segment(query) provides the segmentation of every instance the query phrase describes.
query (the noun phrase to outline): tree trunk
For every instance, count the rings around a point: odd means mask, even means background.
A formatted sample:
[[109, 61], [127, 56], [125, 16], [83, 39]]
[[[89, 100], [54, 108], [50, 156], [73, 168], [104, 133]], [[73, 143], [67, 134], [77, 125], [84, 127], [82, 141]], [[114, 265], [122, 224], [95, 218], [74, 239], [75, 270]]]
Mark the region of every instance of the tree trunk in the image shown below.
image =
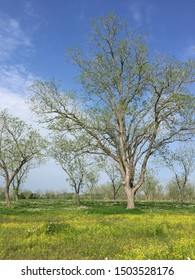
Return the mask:
[[18, 169], [16, 169], [14, 173], [13, 173], [11, 177], [10, 178], [9, 174], [7, 170], [5, 170], [6, 176], [5, 184], [6, 182], [5, 189], [5, 199], [6, 207], [9, 208], [11, 207], [10, 198], [9, 192], [10, 188], [10, 186], [12, 182], [14, 179], [14, 178], [19, 171], [19, 167]]
[[90, 201], [92, 201], [92, 188], [89, 189], [90, 193]]
[[140, 177], [138, 181], [134, 185], [134, 167], [132, 166], [127, 166], [125, 172], [122, 166], [120, 169], [121, 173], [121, 177], [125, 180], [123, 180], [123, 184], [127, 198], [127, 209], [134, 209], [135, 207], [135, 195], [137, 191], [142, 185], [144, 181], [144, 178], [146, 170], [147, 157], [146, 156], [144, 162], [142, 165]]
[[184, 193], [184, 188], [180, 188], [182, 189], [179, 189], [180, 195], [180, 204], [183, 205], [184, 203], [185, 196]]
[[77, 206], [80, 206], [80, 194], [78, 192], [74, 195], [76, 195], [76, 202]]
[[125, 184], [125, 190], [127, 198], [127, 209], [134, 209], [135, 207], [135, 192], [133, 188], [131, 188], [129, 182], [126, 181]]
[[9, 208], [11, 207], [10, 199], [9, 192], [9, 185], [10, 184], [6, 183], [5, 192], [5, 199], [6, 207]]
[[14, 187], [13, 189], [15, 202], [18, 202], [19, 200], [18, 188], [16, 188]]
[[113, 199], [115, 202], [116, 198], [116, 194], [114, 190], [113, 195]]

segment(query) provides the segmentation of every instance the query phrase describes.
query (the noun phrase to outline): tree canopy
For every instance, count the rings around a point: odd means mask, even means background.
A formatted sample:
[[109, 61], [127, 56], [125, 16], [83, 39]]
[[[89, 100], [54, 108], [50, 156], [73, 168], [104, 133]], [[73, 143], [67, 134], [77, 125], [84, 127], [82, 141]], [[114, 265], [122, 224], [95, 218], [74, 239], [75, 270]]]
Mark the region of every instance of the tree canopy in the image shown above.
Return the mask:
[[[73, 49], [68, 52], [80, 70], [80, 84], [84, 92], [73, 95], [67, 92], [62, 93], [59, 85], [53, 81], [36, 81], [32, 87], [32, 94], [29, 101], [32, 110], [39, 115], [41, 121], [46, 123], [50, 129], [69, 133], [73, 136], [81, 135], [81, 150], [86, 153], [99, 154], [112, 158], [118, 165], [123, 180], [123, 184], [127, 195], [127, 208], [135, 208], [134, 197], [136, 192], [143, 184], [147, 163], [151, 155], [167, 144], [177, 141], [185, 141], [194, 137], [195, 125], [195, 98], [189, 89], [195, 78], [193, 61], [181, 62], [173, 58], [168, 58], [150, 53], [146, 43], [145, 37], [134, 33], [114, 14], [110, 14], [93, 21], [92, 26], [92, 35], [90, 39], [90, 49], [86, 56], [80, 49]], [[139, 176], [135, 178], [135, 171], [139, 168]]]
[[0, 175], [4, 178], [5, 182], [5, 193], [6, 203], [7, 207], [10, 207], [9, 189], [11, 184], [14, 180], [19, 172], [29, 163], [35, 160], [39, 161], [43, 154], [43, 149], [46, 147], [45, 142], [38, 132], [28, 125], [23, 121], [18, 118], [11, 116], [6, 110], [0, 111]]
[[58, 133], [52, 137], [50, 145], [49, 153], [52, 158], [54, 158], [56, 162], [60, 165], [64, 172], [67, 174], [68, 178], [67, 180], [70, 186], [74, 190], [76, 197], [76, 201], [79, 206], [80, 202], [80, 194], [84, 186], [89, 182], [92, 171], [90, 168], [92, 163], [89, 157], [79, 152], [79, 144], [78, 140], [68, 139]]

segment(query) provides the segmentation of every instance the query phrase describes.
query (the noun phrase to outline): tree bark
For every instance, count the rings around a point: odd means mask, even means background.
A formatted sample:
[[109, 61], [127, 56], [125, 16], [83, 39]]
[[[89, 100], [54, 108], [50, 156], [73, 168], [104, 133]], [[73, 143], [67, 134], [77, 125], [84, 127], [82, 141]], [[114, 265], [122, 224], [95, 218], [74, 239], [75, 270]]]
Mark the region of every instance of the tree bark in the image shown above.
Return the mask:
[[180, 198], [180, 201], [181, 207], [184, 203], [185, 196], [184, 193], [184, 188], [181, 187], [179, 190], [180, 196], [179, 194]]
[[18, 202], [19, 200], [18, 188], [13, 188], [14, 196], [15, 201]]
[[135, 191], [133, 187], [131, 187], [130, 182], [130, 181], [127, 177], [124, 183], [125, 192], [127, 197], [127, 209], [134, 209], [135, 207]]
[[5, 199], [6, 207], [9, 208], [11, 207], [10, 199], [9, 192], [9, 183], [6, 183], [5, 192]]
[[90, 197], [90, 201], [92, 201], [92, 196], [93, 192], [92, 194], [93, 188], [91, 186], [89, 189]]
[[113, 199], [115, 202], [116, 198], [116, 194], [114, 189], [113, 195]]
[[74, 195], [76, 195], [76, 202], [77, 206], [80, 206], [80, 194], [78, 192]]
[[127, 197], [127, 209], [134, 209], [135, 207], [135, 193], [133, 188], [132, 190], [129, 186], [128, 189], [126, 187], [125, 189]]

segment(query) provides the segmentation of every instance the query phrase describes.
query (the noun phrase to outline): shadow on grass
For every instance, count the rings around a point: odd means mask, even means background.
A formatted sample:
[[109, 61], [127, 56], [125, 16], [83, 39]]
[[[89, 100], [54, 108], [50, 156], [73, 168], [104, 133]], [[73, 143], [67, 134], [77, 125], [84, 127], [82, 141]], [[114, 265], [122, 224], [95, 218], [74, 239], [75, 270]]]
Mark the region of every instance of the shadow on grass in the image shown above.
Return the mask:
[[103, 214], [107, 215], [122, 214], [128, 214], [126, 213], [133, 214], [142, 214], [145, 212], [144, 210], [140, 208], [130, 209], [126, 209], [126, 202], [122, 201], [112, 202], [114, 201], [96, 201], [92, 202], [88, 201], [83, 201], [82, 204], [84, 206], [88, 207], [88, 208], [87, 212], [90, 214]]
[[117, 214], [138, 214], [136, 215], [147, 213], [153, 211], [151, 212], [157, 213], [161, 213], [163, 212], [172, 214], [179, 213], [195, 213], [195, 207], [194, 203], [187, 202], [182, 205], [178, 202], [172, 201], [137, 201], [136, 204], [136, 208], [134, 209], [126, 209], [126, 202], [124, 201], [82, 201], [82, 205], [88, 207], [88, 213], [91, 214], [104, 214], [108, 215]]
[[117, 207], [113, 208], [115, 207], [111, 207], [99, 208], [95, 207], [93, 208], [88, 210], [88, 213], [91, 214], [100, 214], [107, 215], [124, 214], [143, 214], [144, 212], [143, 210], [139, 209], [126, 209]]

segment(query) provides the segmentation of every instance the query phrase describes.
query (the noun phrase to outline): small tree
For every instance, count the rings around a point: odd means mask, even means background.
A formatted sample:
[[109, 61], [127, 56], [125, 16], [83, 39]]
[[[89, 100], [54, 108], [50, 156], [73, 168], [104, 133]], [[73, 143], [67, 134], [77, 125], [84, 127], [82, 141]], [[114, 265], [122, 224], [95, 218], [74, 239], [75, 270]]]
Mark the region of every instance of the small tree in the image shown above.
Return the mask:
[[179, 192], [174, 178], [172, 178], [167, 184], [166, 188], [167, 190], [167, 195], [169, 199], [178, 199], [179, 195]]
[[90, 200], [92, 200], [92, 194], [93, 190], [97, 184], [99, 179], [99, 174], [97, 170], [98, 169], [90, 169], [86, 172], [85, 177], [85, 182], [87, 187], [89, 191], [90, 196]]
[[91, 164], [91, 163], [87, 157], [81, 153], [80, 154], [79, 145], [79, 141], [69, 140], [71, 139], [65, 139], [62, 135], [58, 134], [56, 134], [52, 139], [50, 150], [50, 154], [62, 168], [68, 176], [67, 180], [74, 191], [75, 192], [77, 205], [81, 204], [80, 203], [80, 193], [83, 188], [84, 188], [87, 172]]
[[170, 151], [162, 156], [165, 162], [167, 167], [174, 173], [174, 179], [175, 185], [179, 194], [179, 198], [181, 203], [182, 204], [185, 199], [186, 193], [186, 189], [188, 185], [189, 179], [191, 175], [194, 171], [195, 165], [195, 148], [189, 145], [183, 145], [185, 146], [178, 147], [175, 151], [175, 152]]
[[193, 183], [189, 182], [188, 182], [185, 193], [187, 201], [188, 200], [193, 200], [195, 197], [195, 187]]
[[43, 156], [43, 150], [45, 147], [45, 142], [38, 132], [21, 120], [12, 116], [5, 110], [0, 112], [0, 173], [3, 177], [5, 181], [5, 196], [6, 206], [9, 207], [11, 206], [9, 193], [11, 184], [12, 184], [19, 172], [21, 172], [27, 167], [24, 167], [35, 159]]
[[115, 162], [109, 163], [108, 160], [105, 164], [105, 172], [108, 177], [110, 181], [110, 185], [112, 189], [113, 195], [113, 200], [117, 200], [116, 199], [117, 194], [122, 186], [121, 178], [120, 173], [118, 167]]
[[29, 199], [33, 197], [33, 193], [29, 190], [26, 189], [22, 191], [20, 195], [21, 198], [24, 199]]
[[145, 172], [145, 177], [144, 182], [142, 188], [142, 190], [145, 195], [147, 200], [152, 200], [159, 195], [160, 185], [159, 186], [159, 181], [155, 178], [152, 170], [147, 169], [146, 174]]
[[111, 187], [110, 189], [110, 185], [106, 183], [104, 183], [99, 185], [94, 188], [94, 195], [97, 200], [109, 200], [113, 199], [113, 192]]
[[[168, 183], [167, 186], [167, 195], [169, 199], [180, 200], [181, 203], [180, 196], [181, 196], [180, 193], [177, 182], [174, 176]], [[185, 187], [184, 193], [184, 197], [189, 200], [194, 198], [195, 189], [194, 188], [193, 184], [192, 184], [189, 182], [188, 182]]]

